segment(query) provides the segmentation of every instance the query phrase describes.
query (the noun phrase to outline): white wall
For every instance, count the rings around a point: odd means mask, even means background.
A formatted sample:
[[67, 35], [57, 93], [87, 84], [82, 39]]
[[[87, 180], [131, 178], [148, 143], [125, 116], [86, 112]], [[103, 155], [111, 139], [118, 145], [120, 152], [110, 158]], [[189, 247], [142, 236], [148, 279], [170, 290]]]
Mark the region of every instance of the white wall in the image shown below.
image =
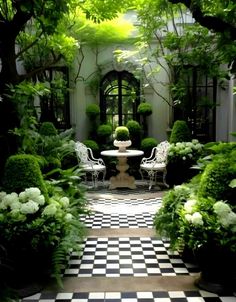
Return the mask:
[[[99, 106], [99, 88], [96, 96], [93, 96], [85, 80], [80, 80], [73, 84], [73, 72], [71, 72], [71, 87], [74, 88], [71, 93], [70, 101], [71, 105], [71, 123], [76, 132], [76, 138], [79, 140], [83, 140], [88, 137], [89, 129], [89, 121], [86, 115], [86, 106], [91, 103], [97, 103]], [[158, 96], [154, 92], [151, 87], [144, 89], [144, 98], [153, 105], [153, 114], [148, 117], [148, 122], [149, 136], [154, 137], [159, 141], [165, 140], [167, 137], [167, 130], [169, 123], [169, 106]], [[118, 71], [125, 70], [133, 73], [135, 68], [132, 64], [118, 63], [114, 60], [113, 51], [123, 46], [114, 46], [99, 49], [97, 61], [102, 70], [102, 76], [112, 70], [116, 70]], [[92, 74], [97, 70], [96, 61], [96, 54], [89, 49], [84, 50], [85, 55], [80, 75], [85, 79], [89, 78], [92, 79]], [[163, 80], [161, 81], [167, 80], [164, 72], [160, 71], [158, 78], [154, 83], [155, 89], [168, 98], [168, 92], [166, 88], [157, 81]], [[78, 66], [74, 68], [74, 74], [78, 67]]]
[[216, 111], [216, 141], [236, 141], [236, 138], [229, 134], [232, 132], [236, 132], [236, 99], [234, 95], [233, 97], [233, 87], [235, 84], [233, 79], [229, 80], [231, 81], [226, 82], [225, 86], [224, 84], [224, 89], [220, 88], [218, 88], [217, 95], [217, 103], [218, 105]]

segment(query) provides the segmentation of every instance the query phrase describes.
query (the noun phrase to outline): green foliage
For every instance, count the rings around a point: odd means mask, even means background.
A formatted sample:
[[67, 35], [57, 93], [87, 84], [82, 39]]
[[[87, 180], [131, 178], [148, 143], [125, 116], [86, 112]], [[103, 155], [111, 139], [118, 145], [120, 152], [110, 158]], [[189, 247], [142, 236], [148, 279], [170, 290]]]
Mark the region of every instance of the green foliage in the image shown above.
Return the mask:
[[3, 184], [4, 189], [7, 192], [20, 192], [30, 187], [36, 187], [40, 189], [46, 196], [47, 192], [43, 178], [37, 159], [33, 155], [21, 154], [19, 155], [13, 155], [9, 157], [6, 163], [4, 171]]
[[157, 234], [165, 237], [170, 238], [171, 248], [176, 249], [181, 247], [182, 243], [179, 242], [178, 237], [180, 232], [180, 228], [179, 211], [182, 205], [189, 199], [191, 192], [190, 188], [186, 185], [181, 185], [183, 186], [178, 186], [170, 190], [164, 194], [162, 202], [162, 206], [155, 215], [154, 220], [154, 226], [156, 230]]
[[231, 181], [236, 175], [236, 171], [233, 172], [231, 168], [232, 163], [233, 162], [226, 158], [222, 157], [221, 158], [217, 158], [207, 165], [202, 175], [199, 190], [199, 195], [205, 197], [211, 197], [217, 200], [224, 200], [229, 198], [232, 193], [232, 189], [230, 189], [229, 185]]
[[145, 153], [146, 154], [150, 153], [153, 148], [157, 146], [158, 142], [155, 138], [149, 137], [142, 139], [141, 144], [141, 151], [142, 149]]
[[129, 130], [130, 135], [130, 139], [132, 142], [132, 146], [135, 148], [140, 148], [140, 144], [142, 135], [142, 128], [139, 122], [138, 122], [134, 120], [129, 120], [126, 125], [126, 126]]
[[94, 120], [95, 119], [99, 116], [100, 112], [100, 107], [96, 104], [95, 103], [87, 105], [86, 109], [86, 113], [90, 120]]
[[91, 148], [93, 152], [95, 152], [99, 151], [99, 147], [96, 141], [92, 140], [85, 140], [84, 139], [83, 144], [89, 148]]
[[198, 140], [194, 139], [192, 141], [186, 142], [178, 142], [174, 144], [174, 143], [171, 144], [168, 153], [168, 162], [172, 163], [177, 162], [187, 163], [189, 167], [194, 164], [195, 164], [202, 154], [203, 150], [203, 146]]
[[141, 129], [142, 131], [141, 125], [139, 124], [140, 123], [134, 120], [131, 120], [127, 122], [126, 126], [129, 130], [129, 132], [131, 137], [135, 137], [136, 135], [140, 135], [141, 133]]
[[40, 127], [39, 130], [39, 134], [46, 136], [54, 136], [58, 134], [57, 130], [52, 122], [43, 122]]
[[115, 139], [119, 141], [125, 141], [130, 139], [130, 135], [129, 130], [126, 126], [118, 126], [117, 128], [116, 126], [115, 133]]
[[137, 109], [137, 112], [142, 115], [144, 116], [148, 116], [152, 114], [152, 106], [151, 104], [147, 102], [142, 102], [144, 103], [140, 103]]
[[175, 121], [171, 132], [170, 139], [170, 143], [186, 142], [191, 141], [191, 133], [189, 128], [186, 122], [187, 121], [182, 120], [179, 120]]
[[112, 133], [112, 126], [109, 124], [103, 124], [99, 126], [97, 130], [97, 135], [100, 137], [105, 138], [109, 137]]
[[22, 269], [24, 269], [26, 275], [30, 273], [30, 278], [44, 278], [50, 273], [61, 283], [61, 270], [66, 263], [67, 256], [69, 251], [78, 250], [78, 243], [82, 238], [84, 231], [79, 219], [79, 211], [78, 202], [72, 202], [68, 197], [64, 196], [64, 192], [54, 191], [54, 195], [46, 199], [38, 188], [32, 187], [26, 189], [18, 194], [14, 192], [7, 194], [4, 192], [0, 192], [0, 227], [1, 231], [0, 237], [12, 262], [14, 269], [14, 277], [22, 278]]

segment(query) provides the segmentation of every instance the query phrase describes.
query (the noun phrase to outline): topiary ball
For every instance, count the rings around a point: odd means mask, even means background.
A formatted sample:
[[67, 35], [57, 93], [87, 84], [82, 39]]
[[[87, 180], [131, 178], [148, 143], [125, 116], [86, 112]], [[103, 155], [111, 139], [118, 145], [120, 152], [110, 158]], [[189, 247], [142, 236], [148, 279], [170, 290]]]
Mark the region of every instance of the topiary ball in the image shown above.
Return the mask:
[[118, 126], [117, 128], [116, 126], [115, 133], [115, 139], [118, 141], [126, 141], [130, 139], [130, 135], [129, 130], [126, 126]]
[[88, 117], [92, 120], [97, 118], [97, 117], [100, 113], [100, 109], [98, 105], [93, 103], [94, 104], [89, 104], [86, 108], [86, 113]]
[[108, 124], [103, 124], [99, 126], [97, 130], [97, 135], [100, 137], [109, 137], [112, 133], [112, 126]]
[[131, 137], [138, 135], [142, 134], [141, 133], [141, 129], [142, 131], [141, 124], [140, 126], [139, 122], [132, 120], [131, 120], [127, 122], [126, 126], [128, 129]]
[[185, 142], [191, 141], [191, 139], [192, 139], [190, 130], [186, 122], [187, 121], [182, 120], [179, 120], [175, 121], [171, 132], [170, 139], [169, 138], [170, 143]]
[[199, 195], [205, 197], [211, 197], [217, 200], [219, 200], [223, 199], [223, 200], [227, 199], [232, 189], [229, 186], [230, 181], [231, 181], [233, 176], [230, 167], [230, 161], [227, 159], [218, 159], [220, 160], [216, 160], [211, 163], [207, 165], [201, 177], [200, 185], [199, 186]]
[[148, 153], [151, 152], [152, 149], [157, 146], [158, 143], [156, 139], [151, 137], [147, 137], [149, 138], [144, 138], [141, 142], [141, 150], [143, 150], [146, 155]]
[[40, 127], [39, 132], [41, 135], [48, 136], [54, 136], [58, 134], [58, 132], [53, 123], [51, 122], [43, 122]]
[[3, 181], [3, 186], [4, 190], [8, 193], [14, 192], [19, 193], [30, 187], [36, 187], [41, 190], [42, 194], [47, 195], [47, 191], [39, 165], [38, 161], [33, 155], [23, 154], [13, 155], [8, 158], [5, 165]]
[[99, 151], [99, 147], [96, 141], [92, 140], [84, 140], [83, 143], [86, 147], [90, 148], [94, 151]]
[[148, 116], [152, 114], [152, 107], [150, 103], [144, 102], [142, 103], [140, 103], [137, 109], [137, 112], [142, 115], [144, 116]]

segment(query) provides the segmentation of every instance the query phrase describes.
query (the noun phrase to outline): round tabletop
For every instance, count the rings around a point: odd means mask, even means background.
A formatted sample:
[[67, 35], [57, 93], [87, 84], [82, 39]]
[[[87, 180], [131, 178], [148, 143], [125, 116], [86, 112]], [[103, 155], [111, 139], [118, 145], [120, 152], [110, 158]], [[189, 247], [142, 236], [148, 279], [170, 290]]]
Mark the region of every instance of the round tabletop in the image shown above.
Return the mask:
[[118, 149], [116, 150], [106, 150], [101, 152], [101, 155], [105, 156], [124, 157], [129, 157], [140, 156], [144, 154], [144, 152], [140, 150], [134, 150], [130, 149], [130, 150], [127, 149], [126, 151], [122, 152], [121, 153]]

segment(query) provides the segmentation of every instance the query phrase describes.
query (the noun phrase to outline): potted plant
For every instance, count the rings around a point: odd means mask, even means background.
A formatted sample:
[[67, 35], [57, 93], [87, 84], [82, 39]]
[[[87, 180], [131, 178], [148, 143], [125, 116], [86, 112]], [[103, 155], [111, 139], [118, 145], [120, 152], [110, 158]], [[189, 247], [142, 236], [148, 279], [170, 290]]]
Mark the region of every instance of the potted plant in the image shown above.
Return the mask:
[[121, 152], [125, 152], [127, 147], [131, 146], [132, 143], [130, 139], [129, 129], [125, 126], [118, 126], [115, 130], [115, 135], [114, 146], [119, 147], [119, 151]]
[[200, 277], [196, 282], [196, 285], [203, 289], [220, 294], [227, 292], [232, 291], [236, 275], [236, 212], [234, 207], [224, 201], [217, 201], [212, 198], [195, 197], [186, 201], [179, 212], [180, 226], [179, 240], [183, 241], [185, 244], [193, 250], [201, 272]]

